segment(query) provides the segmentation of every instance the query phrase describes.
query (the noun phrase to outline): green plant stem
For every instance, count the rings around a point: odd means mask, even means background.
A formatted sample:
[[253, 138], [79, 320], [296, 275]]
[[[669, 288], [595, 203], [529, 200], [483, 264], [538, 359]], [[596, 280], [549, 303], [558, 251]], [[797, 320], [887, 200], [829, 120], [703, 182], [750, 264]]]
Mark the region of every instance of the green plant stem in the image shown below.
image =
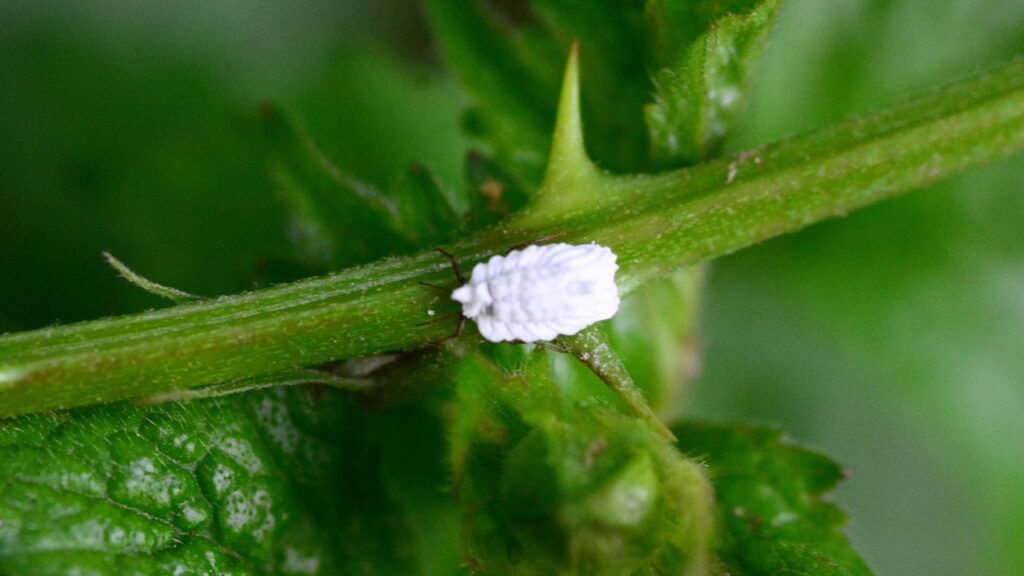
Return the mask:
[[[598, 241], [619, 253], [621, 289], [626, 293], [650, 278], [698, 262], [919, 187], [975, 166], [1024, 149], [1024, 62], [1017, 61], [992, 72], [898, 106], [820, 132], [708, 164], [654, 176], [609, 176], [590, 183], [592, 202], [554, 216], [534, 210], [450, 247], [466, 265], [556, 230], [565, 234], [559, 241]], [[453, 282], [448, 262], [432, 252], [382, 261], [321, 278], [146, 313], [0, 336], [0, 416], [159, 394], [335, 360], [426, 346], [454, 329], [452, 323], [419, 324], [458, 310], [446, 295], [418, 284]]]

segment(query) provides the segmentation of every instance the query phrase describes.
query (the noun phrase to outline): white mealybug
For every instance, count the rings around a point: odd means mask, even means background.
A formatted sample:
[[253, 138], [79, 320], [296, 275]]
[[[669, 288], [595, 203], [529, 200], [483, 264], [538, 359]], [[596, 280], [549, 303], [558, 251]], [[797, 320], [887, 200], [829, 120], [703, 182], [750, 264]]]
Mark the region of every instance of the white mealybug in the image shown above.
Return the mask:
[[[614, 277], [617, 270], [616, 256], [609, 248], [595, 244], [577, 245], [559, 243], [540, 246], [531, 245], [522, 250], [513, 250], [503, 257], [499, 255], [475, 266], [469, 279], [452, 293], [452, 298], [463, 305], [463, 317], [475, 319], [481, 334], [489, 341], [496, 342], [517, 340], [525, 342], [548, 341], [560, 335], [572, 335], [594, 323], [611, 318], [618, 310], [620, 299]], [[461, 277], [456, 266], [456, 274]]]

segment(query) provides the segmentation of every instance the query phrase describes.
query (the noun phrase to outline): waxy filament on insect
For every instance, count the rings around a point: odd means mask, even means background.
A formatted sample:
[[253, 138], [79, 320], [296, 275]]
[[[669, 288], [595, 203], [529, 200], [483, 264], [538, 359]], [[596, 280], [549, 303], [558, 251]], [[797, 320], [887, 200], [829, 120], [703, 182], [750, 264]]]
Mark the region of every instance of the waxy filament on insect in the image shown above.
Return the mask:
[[520, 250], [513, 250], [504, 256], [498, 255], [474, 267], [469, 279], [452, 293], [452, 298], [463, 305], [462, 314], [476, 321], [480, 332], [486, 339], [493, 342], [510, 341], [534, 342], [552, 340], [558, 336], [575, 334], [593, 323], [611, 318], [617, 312], [620, 302], [615, 276], [617, 269], [616, 256], [609, 248], [595, 244], [576, 245], [558, 243], [540, 246], [532, 245]]

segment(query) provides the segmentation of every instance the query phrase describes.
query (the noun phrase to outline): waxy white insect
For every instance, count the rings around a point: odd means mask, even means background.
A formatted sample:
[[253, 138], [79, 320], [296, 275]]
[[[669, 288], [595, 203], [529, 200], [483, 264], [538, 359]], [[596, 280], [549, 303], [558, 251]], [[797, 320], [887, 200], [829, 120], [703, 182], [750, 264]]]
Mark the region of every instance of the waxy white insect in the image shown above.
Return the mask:
[[[545, 245], [531, 245], [521, 250], [513, 250], [504, 256], [498, 255], [475, 266], [469, 279], [452, 293], [452, 299], [461, 303], [463, 316], [475, 320], [482, 335], [491, 342], [511, 341], [534, 342], [551, 340], [560, 335], [572, 335], [594, 323], [611, 318], [617, 312], [620, 302], [615, 276], [617, 269], [616, 256], [609, 248], [595, 244], [576, 245], [558, 243]], [[456, 264], [456, 275], [462, 278]]]

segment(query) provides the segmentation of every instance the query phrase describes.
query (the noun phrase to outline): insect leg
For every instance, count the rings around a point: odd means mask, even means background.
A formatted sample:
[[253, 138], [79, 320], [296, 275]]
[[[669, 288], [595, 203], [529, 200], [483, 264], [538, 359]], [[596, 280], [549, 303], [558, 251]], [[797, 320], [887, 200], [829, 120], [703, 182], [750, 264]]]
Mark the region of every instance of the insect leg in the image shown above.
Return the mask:
[[462, 273], [458, 262], [454, 255], [443, 248], [438, 247], [434, 249], [448, 258], [452, 265], [454, 274], [461, 285], [466, 283], [466, 279]]
[[[466, 316], [460, 314], [459, 320], [455, 330], [453, 333], [445, 337], [435, 341], [430, 344], [432, 346], [439, 346], [450, 340], [459, 338], [462, 334], [467, 320]], [[448, 319], [453, 315], [449, 314], [434, 320], [418, 324], [415, 326], [424, 326], [436, 323], [439, 321]]]

